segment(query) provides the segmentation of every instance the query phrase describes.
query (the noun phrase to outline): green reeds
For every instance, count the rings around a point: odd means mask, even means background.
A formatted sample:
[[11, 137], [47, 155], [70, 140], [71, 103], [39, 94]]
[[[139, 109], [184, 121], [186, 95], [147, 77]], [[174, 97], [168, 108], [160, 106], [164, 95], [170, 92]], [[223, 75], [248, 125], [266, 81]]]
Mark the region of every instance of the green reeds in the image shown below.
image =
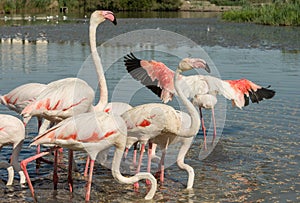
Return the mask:
[[245, 6], [240, 10], [234, 10], [228, 11], [223, 13], [222, 18], [227, 21], [242, 22], [252, 22], [260, 24], [270, 25], [293, 26], [300, 26], [300, 0], [294, 0], [288, 3], [280, 1], [270, 4], [256, 6], [250, 5]]

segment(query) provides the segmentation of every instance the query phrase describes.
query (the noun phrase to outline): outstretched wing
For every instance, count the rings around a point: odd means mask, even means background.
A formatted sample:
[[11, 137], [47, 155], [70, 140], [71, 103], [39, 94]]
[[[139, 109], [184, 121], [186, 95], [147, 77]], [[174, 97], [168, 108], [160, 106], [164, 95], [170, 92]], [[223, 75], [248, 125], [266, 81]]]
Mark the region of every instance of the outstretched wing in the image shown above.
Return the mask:
[[203, 79], [207, 82], [209, 89], [209, 93], [212, 94], [219, 94], [223, 95], [226, 99], [232, 100], [233, 104], [239, 108], [249, 105], [249, 97], [252, 102], [253, 103], [257, 103], [262, 100], [264, 99], [268, 99], [272, 98], [275, 94], [275, 91], [267, 88], [264, 88], [246, 79], [232, 80], [222, 80], [218, 78], [210, 76], [203, 76]]
[[137, 59], [132, 53], [124, 57], [125, 66], [129, 74], [135, 79], [141, 82], [145, 86], [162, 99], [165, 103], [171, 100], [175, 92], [173, 80], [174, 72], [168, 68], [165, 64], [153, 60], [149, 61]]
[[267, 88], [269, 88], [270, 87], [265, 88], [258, 85], [249, 80], [245, 79], [241, 79], [237, 80], [227, 80], [226, 83], [227, 81], [230, 85], [238, 94], [239, 101], [235, 102], [237, 106], [239, 105], [238, 102], [243, 102], [244, 106], [247, 106], [249, 103], [249, 97], [253, 104], [254, 103], [258, 103], [264, 99], [270, 99], [275, 95], [275, 91]]

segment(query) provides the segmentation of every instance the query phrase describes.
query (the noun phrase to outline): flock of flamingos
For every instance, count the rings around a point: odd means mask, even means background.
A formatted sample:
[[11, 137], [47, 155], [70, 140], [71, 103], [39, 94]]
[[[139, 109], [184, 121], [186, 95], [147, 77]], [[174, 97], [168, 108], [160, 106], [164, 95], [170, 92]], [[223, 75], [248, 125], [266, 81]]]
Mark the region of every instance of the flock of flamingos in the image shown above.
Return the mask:
[[[100, 98], [97, 104], [93, 105], [95, 94], [94, 90], [83, 80], [76, 78], [66, 78], [46, 84], [32, 83], [22, 85], [1, 96], [1, 103], [20, 114], [23, 118], [23, 122], [17, 118], [10, 115], [0, 114], [0, 150], [4, 145], [13, 144], [13, 149], [10, 162], [0, 162], [0, 166], [8, 169], [8, 178], [7, 185], [13, 185], [14, 171], [19, 172], [21, 185], [27, 183], [34, 198], [34, 189], [27, 171], [27, 164], [48, 154], [54, 152], [54, 171], [53, 175], [54, 189], [58, 184], [57, 165], [57, 154], [61, 148], [69, 148], [69, 158], [68, 181], [71, 193], [73, 189], [72, 172], [73, 150], [85, 151], [88, 155], [84, 174], [87, 178], [85, 200], [90, 201], [90, 195], [94, 163], [98, 154], [113, 146], [115, 147], [112, 163], [112, 175], [119, 183], [134, 184], [135, 189], [139, 188], [138, 181], [145, 179], [147, 184], [151, 185], [150, 189], [144, 199], [153, 199], [157, 188], [157, 179], [150, 173], [151, 165], [151, 160], [157, 146], [163, 150], [160, 158], [159, 173], [160, 182], [164, 182], [164, 158], [169, 144], [180, 143], [177, 161], [179, 168], [186, 170], [188, 174], [187, 188], [192, 188], [194, 180], [194, 171], [192, 167], [184, 163], [184, 158], [190, 147], [193, 139], [197, 134], [201, 125], [204, 135], [204, 144], [206, 148], [206, 131], [202, 115], [201, 108], [212, 109], [212, 119], [215, 126], [214, 107], [217, 102], [216, 95], [220, 94], [231, 101], [234, 106], [241, 108], [249, 104], [249, 100], [256, 103], [264, 99], [271, 99], [276, 92], [268, 88], [264, 88], [246, 79], [234, 80], [223, 80], [207, 75], [184, 76], [180, 74], [184, 71], [200, 68], [210, 72], [209, 66], [204, 60], [196, 58], [186, 58], [181, 61], [174, 72], [162, 63], [152, 60], [140, 60], [131, 53], [124, 57], [125, 67], [132, 77], [140, 82], [161, 98], [164, 103], [170, 101], [174, 95], [179, 97], [187, 109], [187, 113], [176, 110], [167, 104], [159, 103], [149, 103], [134, 107], [128, 104], [119, 102], [108, 103], [108, 90], [100, 58], [96, 46], [96, 30], [99, 24], [107, 20], [116, 24], [116, 19], [113, 13], [109, 11], [95, 11], [90, 18], [89, 34], [91, 52], [99, 82], [100, 92]], [[25, 136], [25, 126], [32, 116], [39, 118], [39, 132], [30, 145], [37, 145], [37, 154], [24, 160], [19, 163], [18, 158]], [[134, 145], [134, 151], [133, 164], [137, 162], [135, 175], [131, 177], [125, 177], [120, 172], [121, 161], [126, 158], [128, 151]], [[148, 144], [148, 155], [147, 172], [140, 172], [142, 159], [146, 144]], [[137, 161], [136, 143], [141, 143], [140, 157]], [[48, 151], [40, 151], [40, 145], [50, 146]], [[213, 134], [216, 136], [216, 129]]]

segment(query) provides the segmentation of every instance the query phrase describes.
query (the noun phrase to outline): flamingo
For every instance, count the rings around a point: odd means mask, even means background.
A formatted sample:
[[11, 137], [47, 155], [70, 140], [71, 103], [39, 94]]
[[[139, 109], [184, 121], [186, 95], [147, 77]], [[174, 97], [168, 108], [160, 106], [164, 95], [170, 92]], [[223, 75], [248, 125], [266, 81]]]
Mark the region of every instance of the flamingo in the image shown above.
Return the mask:
[[[44, 91], [38, 96], [34, 102], [25, 107], [21, 113], [24, 117], [25, 123], [29, 121], [32, 116], [40, 116], [54, 123], [57, 123], [69, 117], [83, 113], [94, 111], [102, 111], [106, 106], [108, 102], [108, 95], [106, 82], [100, 58], [97, 51], [96, 44], [96, 29], [100, 23], [107, 19], [116, 24], [116, 19], [111, 11], [96, 11], [91, 15], [90, 22], [89, 32], [91, 53], [98, 78], [101, 94], [98, 102], [94, 107], [92, 104], [95, 94], [93, 89], [83, 80], [76, 78], [68, 78], [62, 79], [49, 83]], [[49, 153], [50, 152], [45, 152], [22, 161], [22, 165], [25, 175], [28, 175], [26, 167], [29, 162]], [[57, 179], [56, 170], [54, 173], [54, 186], [56, 189]], [[69, 150], [69, 158], [72, 154], [71, 150]], [[70, 181], [70, 189], [72, 192], [72, 184]], [[114, 108], [106, 111], [113, 111]]]
[[8, 93], [0, 96], [0, 103], [8, 107], [9, 109], [21, 114], [22, 110], [29, 104], [34, 101], [36, 97], [38, 97], [41, 92], [46, 88], [46, 84], [36, 83], [28, 83], [17, 87], [12, 90]]
[[[180, 85], [186, 96], [192, 99], [192, 103], [199, 108], [200, 114], [201, 124], [204, 136], [204, 146], [206, 150], [206, 129], [205, 127], [201, 109], [203, 108], [212, 110], [212, 118], [214, 126], [214, 131], [213, 136], [216, 137], [216, 124], [214, 114], [214, 107], [217, 102], [216, 94], [220, 94], [232, 101], [232, 105], [241, 109], [249, 104], [249, 97], [252, 103], [258, 103], [264, 99], [270, 99], [275, 95], [275, 91], [267, 88], [262, 87], [246, 79], [232, 80], [222, 80], [213, 76], [195, 75], [190, 76], [182, 76], [179, 80]], [[132, 53], [126, 57], [125, 62], [126, 68], [133, 78], [139, 81], [154, 93], [159, 96], [164, 103], [166, 103], [171, 100], [176, 92], [173, 83], [174, 72], [165, 65], [159, 62], [153, 60], [149, 61], [137, 59]], [[207, 65], [203, 59], [202, 63]]]
[[12, 185], [14, 178], [14, 171], [18, 171], [20, 178], [20, 183], [21, 185], [25, 183], [25, 177], [23, 172], [20, 167], [18, 160], [19, 155], [25, 138], [25, 128], [22, 122], [17, 118], [13, 116], [4, 114], [0, 114], [0, 151], [4, 145], [13, 145], [13, 149], [10, 164], [5, 162], [0, 162], [0, 167], [3, 168], [7, 168], [8, 172], [8, 178], [7, 185]]
[[[119, 170], [122, 157], [125, 148], [127, 136], [127, 129], [124, 121], [118, 116], [113, 114], [109, 114], [103, 111], [103, 108], [94, 108], [94, 112], [82, 113], [66, 119], [56, 125], [34, 139], [32, 145], [45, 144], [53, 144], [74, 150], [86, 151], [91, 159], [90, 164], [89, 176], [86, 188], [86, 194], [85, 199], [89, 202], [94, 163], [98, 153], [112, 146], [115, 146], [115, 151], [112, 166], [112, 174], [115, 179], [122, 183], [132, 183], [144, 179], [148, 179], [153, 185], [148, 193], [145, 197], [145, 199], [152, 199], [155, 193], [157, 186], [155, 178], [149, 173], [141, 173], [129, 178], [122, 176]], [[99, 56], [95, 47], [95, 35], [97, 26], [106, 19], [108, 19], [115, 23], [115, 18], [112, 12], [106, 11], [95, 11], [91, 16], [90, 27], [91, 48], [96, 67], [99, 67], [99, 78], [104, 78], [103, 70], [101, 64]], [[26, 178], [33, 197], [34, 197], [34, 191], [28, 174], [26, 170], [26, 162], [20, 164], [24, 169]], [[104, 91], [104, 95], [107, 94], [107, 89], [105, 81], [102, 86], [100, 83], [100, 90], [102, 95], [102, 90]], [[100, 105], [107, 103], [107, 96], [103, 100], [99, 101]]]
[[[47, 86], [46, 84], [36, 83], [28, 83], [19, 86], [15, 88], [6, 94], [0, 96], [0, 103], [6, 106], [11, 110], [15, 111], [16, 113], [21, 114], [22, 111], [26, 106], [35, 101], [35, 100], [39, 95], [46, 87]], [[41, 116], [37, 116], [38, 124], [38, 131], [41, 132], [45, 131], [50, 124], [47, 120], [43, 120]], [[40, 153], [40, 146], [38, 146], [36, 151], [37, 154]], [[39, 164], [39, 163], [38, 159], [37, 162], [37, 168]]]
[[[0, 103], [6, 106], [11, 110], [15, 111], [16, 113], [21, 114], [21, 113], [25, 107], [34, 101], [46, 87], [47, 86], [46, 84], [36, 83], [28, 83], [19, 86], [15, 88], [8, 93], [0, 96]], [[39, 129], [42, 123], [42, 118], [37, 116], [38, 120], [38, 129]]]
[[[142, 143], [138, 166], [136, 170], [137, 174], [140, 170], [143, 154], [145, 149], [145, 145], [149, 141], [149, 146], [147, 171], [150, 172], [152, 149], [152, 144], [155, 143], [159, 145], [163, 150], [163, 154], [161, 159], [160, 168], [164, 170], [164, 158], [168, 145], [174, 142], [181, 142], [181, 147], [177, 159], [177, 165], [182, 169], [186, 170], [188, 174], [188, 180], [187, 187], [188, 189], [193, 187], [194, 177], [194, 169], [183, 161], [193, 139], [197, 133], [200, 126], [200, 119], [197, 111], [191, 102], [184, 95], [178, 84], [178, 80], [182, 77], [180, 73], [184, 71], [190, 70], [193, 68], [208, 68], [201, 59], [195, 59], [185, 58], [180, 63], [174, 75], [174, 85], [179, 97], [187, 108], [189, 114], [177, 111], [172, 107], [165, 104], [155, 103], [145, 104], [134, 107], [121, 115], [127, 125], [128, 135], [126, 147], [130, 148], [134, 143], [138, 142]], [[126, 65], [130, 59], [131, 60], [129, 56], [125, 56], [125, 61]], [[144, 65], [147, 66], [151, 64], [151, 61], [145, 61]], [[135, 183], [133, 187], [138, 188], [138, 183]], [[163, 182], [163, 173], [162, 171], [161, 181]], [[159, 65], [163, 65], [161, 62]]]
[[[86, 188], [86, 194], [85, 199], [89, 202], [94, 163], [98, 153], [114, 145], [115, 147], [114, 157], [112, 163], [112, 174], [115, 179], [121, 183], [125, 183], [130, 184], [143, 179], [151, 180], [150, 181], [152, 185], [150, 190], [145, 197], [146, 200], [152, 199], [155, 194], [157, 186], [155, 178], [149, 173], [139, 173], [132, 177], [128, 178], [122, 176], [119, 170], [126, 143], [127, 135], [127, 128], [125, 123], [121, 117], [116, 115], [108, 114], [102, 111], [96, 112], [83, 113], [67, 119], [56, 125], [34, 139], [32, 145], [45, 144], [53, 144], [74, 150], [86, 151], [89, 155], [91, 160], [90, 163], [89, 176]], [[30, 178], [27, 178], [28, 183], [30, 183]]]

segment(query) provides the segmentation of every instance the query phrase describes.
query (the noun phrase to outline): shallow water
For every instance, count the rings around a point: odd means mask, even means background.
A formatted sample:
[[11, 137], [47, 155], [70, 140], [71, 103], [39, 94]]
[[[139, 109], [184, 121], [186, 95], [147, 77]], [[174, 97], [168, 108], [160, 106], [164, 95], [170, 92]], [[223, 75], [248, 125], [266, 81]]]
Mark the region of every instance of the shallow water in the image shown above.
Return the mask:
[[[195, 178], [194, 189], [189, 191], [185, 189], [187, 178], [186, 172], [181, 170], [171, 161], [166, 171], [166, 179], [164, 185], [160, 185], [153, 202], [298, 202], [300, 198], [299, 147], [300, 139], [298, 126], [300, 114], [299, 110], [300, 96], [299, 84], [300, 66], [300, 52], [289, 52], [283, 51], [284, 46], [294, 50], [296, 45], [291, 43], [285, 34], [295, 35], [293, 28], [277, 28], [283, 33], [269, 37], [270, 41], [281, 38], [276, 46], [272, 47], [261, 42], [254, 47], [240, 43], [240, 39], [235, 40], [235, 33], [230, 36], [224, 35], [220, 43], [209, 38], [203, 38], [203, 48], [206, 52], [217, 69], [219, 76], [225, 79], [247, 78], [265, 87], [269, 85], [277, 92], [273, 99], [256, 104], [252, 104], [241, 110], [231, 107], [230, 102], [227, 103], [224, 128], [219, 127], [219, 142], [210, 155], [205, 160], [199, 160], [199, 154], [203, 132], [199, 132], [186, 158], [186, 162], [195, 169]], [[83, 63], [89, 55], [89, 48], [86, 44], [86, 24], [78, 24], [71, 26], [42, 27], [50, 32], [48, 36], [50, 40], [50, 44], [0, 44], [0, 93], [4, 94], [20, 84], [31, 82], [47, 83], [60, 78], [77, 76], [82, 77], [92, 77], [83, 73]], [[79, 172], [76, 174], [73, 194], [68, 193], [66, 171], [62, 169], [59, 174], [60, 179], [58, 192], [52, 189], [51, 172], [52, 167], [46, 164], [42, 165], [39, 175], [35, 174], [35, 163], [28, 166], [36, 192], [38, 202], [84, 202], [84, 188], [85, 182], [82, 176], [84, 165], [84, 156], [81, 152], [76, 155]], [[113, 180], [110, 171], [104, 167], [97, 165], [94, 175], [91, 198], [91, 202], [141, 202], [146, 193], [146, 187], [142, 181], [139, 194], [134, 192], [132, 185], [122, 185]], [[132, 86], [122, 85], [122, 89], [116, 89], [121, 80], [132, 81], [127, 75], [121, 57], [106, 71], [106, 75], [111, 99], [121, 99], [113, 94], [128, 95], [132, 94]], [[13, 187], [5, 187], [7, 177], [5, 169], [1, 169], [0, 184], [1, 202], [33, 202], [29, 189], [21, 189], [18, 185], [17, 176]], [[153, 58], [163, 61], [173, 67], [178, 63], [175, 57], [170, 54], [174, 52], [174, 47], [165, 47], [165, 52], [141, 52], [137, 53], [140, 57]], [[133, 105], [149, 102], [160, 102], [148, 89], [139, 87], [129, 102]], [[30, 141], [36, 134], [36, 122], [33, 118], [27, 128], [27, 138], [21, 153], [20, 160], [35, 153], [35, 149], [28, 147]], [[177, 28], [178, 32], [194, 40], [198, 34], [191, 33], [195, 20], [173, 19], [183, 26]], [[124, 28], [132, 22], [141, 22], [134, 19], [121, 20], [122, 34], [134, 28]], [[261, 27], [258, 36], [264, 36], [273, 31], [275, 27]], [[0, 155], [1, 159], [9, 159], [11, 147], [4, 147]], [[113, 52], [104, 52], [100, 54], [104, 59], [103, 64], [113, 58]], [[109, 25], [105, 25], [109, 31], [103, 33], [104, 39], [110, 39], [109, 34], [113, 29]], [[216, 23], [214, 27], [228, 29], [228, 24], [218, 23], [214, 21], [207, 21]], [[68, 42], [64, 35], [53, 35], [61, 32], [66, 33], [74, 33]], [[205, 111], [206, 126], [210, 126], [210, 111]], [[167, 23], [163, 20], [148, 28], [162, 27]], [[15, 114], [4, 107], [0, 105], [0, 113]], [[239, 24], [243, 31], [247, 26], [252, 33], [251, 25]], [[147, 24], [151, 24], [149, 19], [145, 19], [142, 28], [147, 28]], [[170, 104], [178, 108], [178, 103], [174, 101]], [[93, 86], [94, 79], [88, 80]], [[252, 40], [248, 37], [245, 43]], [[294, 38], [297, 45], [299, 39]], [[156, 165], [152, 168], [155, 172]], [[182, 54], [187, 50], [181, 50]], [[174, 158], [172, 154], [168, 158]], [[218, 98], [221, 104], [222, 99]]]

